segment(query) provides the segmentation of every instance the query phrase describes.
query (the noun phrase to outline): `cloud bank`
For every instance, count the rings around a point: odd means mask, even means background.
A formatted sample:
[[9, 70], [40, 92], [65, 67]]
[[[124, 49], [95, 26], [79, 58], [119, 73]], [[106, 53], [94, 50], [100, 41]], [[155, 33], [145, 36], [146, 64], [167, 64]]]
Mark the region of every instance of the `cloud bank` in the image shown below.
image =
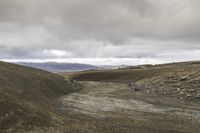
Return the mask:
[[[200, 2], [197, 0], [124, 0], [51, 0], [0, 0], [0, 59], [7, 60], [39, 60], [72, 61], [76, 58], [76, 62], [83, 61], [95, 64], [97, 58], [102, 59], [101, 63], [105, 63], [104, 59], [107, 60], [114, 59], [118, 60], [118, 64], [126, 62], [126, 64], [140, 60], [145, 63], [181, 61], [188, 60], [196, 60], [200, 59]], [[92, 61], [85, 61], [88, 59]], [[116, 64], [111, 61], [112, 64]]]

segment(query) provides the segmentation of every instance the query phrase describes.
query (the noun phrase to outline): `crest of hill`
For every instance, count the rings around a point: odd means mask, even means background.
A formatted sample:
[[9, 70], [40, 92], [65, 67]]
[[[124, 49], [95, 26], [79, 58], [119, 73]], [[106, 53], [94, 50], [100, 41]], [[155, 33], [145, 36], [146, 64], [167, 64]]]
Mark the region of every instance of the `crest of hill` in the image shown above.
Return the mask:
[[54, 103], [53, 101], [63, 95], [76, 91], [80, 86], [73, 82], [55, 74], [45, 71], [22, 66], [4, 62], [0, 62], [0, 132], [9, 131], [15, 132], [15, 130], [27, 128], [30, 128], [30, 126], [40, 126], [44, 127], [52, 124], [56, 121], [60, 119], [58, 115], [55, 112], [53, 108]]

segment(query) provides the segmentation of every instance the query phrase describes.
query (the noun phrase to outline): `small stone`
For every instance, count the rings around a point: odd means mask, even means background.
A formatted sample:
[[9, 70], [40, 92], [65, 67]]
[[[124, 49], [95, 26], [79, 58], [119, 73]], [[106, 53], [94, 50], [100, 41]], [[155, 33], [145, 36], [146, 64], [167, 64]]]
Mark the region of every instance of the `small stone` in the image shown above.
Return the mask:
[[195, 92], [195, 90], [193, 89], [189, 89], [189, 92]]
[[150, 93], [150, 91], [148, 90], [146, 90], [146, 93]]
[[193, 87], [196, 87], [198, 85], [194, 84], [193, 83]]
[[129, 85], [128, 83], [128, 87], [131, 87], [132, 86], [131, 82]]
[[200, 96], [195, 96], [195, 98], [200, 98]]
[[186, 81], [188, 79], [186, 78], [181, 78], [180, 81]]
[[177, 87], [177, 91], [180, 91], [182, 89], [178, 88]]
[[184, 92], [181, 92], [178, 94], [183, 95], [184, 95]]
[[200, 93], [199, 93], [194, 97], [196, 98], [200, 98]]
[[23, 112], [23, 110], [19, 108], [17, 108], [18, 113], [19, 112]]
[[192, 95], [191, 94], [187, 94], [186, 97], [191, 97]]

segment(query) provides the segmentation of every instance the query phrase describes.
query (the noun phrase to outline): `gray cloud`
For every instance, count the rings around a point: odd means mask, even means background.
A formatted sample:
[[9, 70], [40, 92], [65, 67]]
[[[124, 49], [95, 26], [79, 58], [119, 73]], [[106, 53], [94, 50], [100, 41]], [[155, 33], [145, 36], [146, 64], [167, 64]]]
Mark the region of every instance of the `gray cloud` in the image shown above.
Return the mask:
[[[124, 0], [72, 0], [14, 0], [0, 0], [0, 58], [25, 58], [29, 59], [34, 58], [81, 58], [93, 58], [97, 57], [102, 58], [109, 58], [113, 57], [120, 58], [167, 58], [173, 56], [179, 60], [180, 56], [173, 54], [179, 51], [180, 55], [186, 58], [190, 53], [200, 49], [200, 7], [200, 2], [196, 0]], [[196, 54], [195, 59], [200, 58], [200, 55]]]

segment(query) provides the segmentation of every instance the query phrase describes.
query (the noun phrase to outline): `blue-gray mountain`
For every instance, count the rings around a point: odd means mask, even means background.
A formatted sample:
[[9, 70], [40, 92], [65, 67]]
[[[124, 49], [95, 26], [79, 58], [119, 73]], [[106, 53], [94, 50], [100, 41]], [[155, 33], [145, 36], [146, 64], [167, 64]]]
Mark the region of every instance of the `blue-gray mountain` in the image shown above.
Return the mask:
[[100, 67], [92, 65], [85, 64], [71, 63], [58, 63], [54, 62], [40, 63], [32, 63], [22, 62], [18, 62], [17, 64], [26, 66], [40, 69], [52, 72], [63, 72], [78, 71], [88, 70], [99, 69]]

